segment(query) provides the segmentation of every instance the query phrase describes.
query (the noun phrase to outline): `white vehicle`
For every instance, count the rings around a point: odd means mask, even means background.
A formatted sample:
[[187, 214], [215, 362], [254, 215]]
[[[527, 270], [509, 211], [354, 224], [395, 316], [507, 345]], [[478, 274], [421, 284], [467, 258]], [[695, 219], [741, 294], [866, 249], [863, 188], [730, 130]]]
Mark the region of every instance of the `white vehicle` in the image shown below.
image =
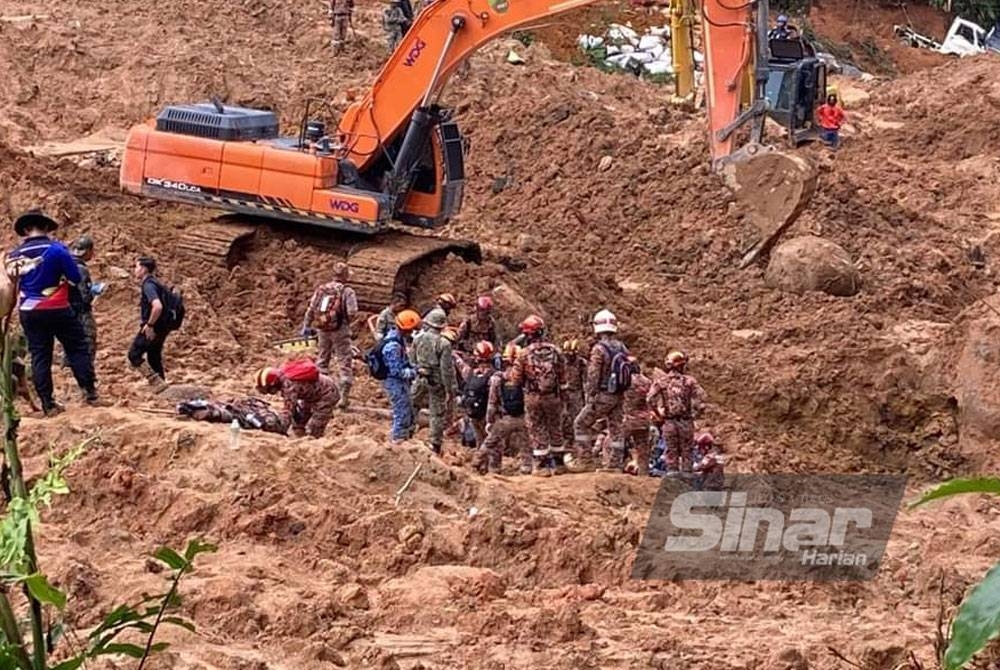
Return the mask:
[[1000, 32], [995, 26], [988, 31], [975, 23], [961, 18], [955, 18], [943, 42], [939, 43], [931, 38], [918, 33], [908, 26], [894, 25], [894, 33], [910, 46], [931, 49], [947, 55], [952, 55], [961, 57], [980, 54], [989, 50], [1000, 54]]

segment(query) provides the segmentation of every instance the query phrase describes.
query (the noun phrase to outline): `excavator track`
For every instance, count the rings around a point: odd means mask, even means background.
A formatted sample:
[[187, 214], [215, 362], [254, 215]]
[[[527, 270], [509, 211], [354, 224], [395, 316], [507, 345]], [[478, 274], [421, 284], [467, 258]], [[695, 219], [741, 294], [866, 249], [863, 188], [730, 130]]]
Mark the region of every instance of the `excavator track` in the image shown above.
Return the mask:
[[255, 226], [219, 219], [219, 220], [196, 226], [187, 230], [178, 242], [177, 246], [181, 250], [190, 254], [231, 267], [235, 262], [239, 255], [241, 248], [250, 243], [257, 230]]
[[[408, 293], [421, 271], [429, 265], [444, 259], [450, 254], [455, 254], [467, 262], [478, 263], [482, 262], [482, 253], [478, 244], [472, 241], [417, 235], [395, 230], [388, 230], [355, 242], [340, 236], [299, 236], [300, 241], [346, 259], [351, 271], [351, 284], [356, 290], [360, 310], [378, 312], [389, 303], [394, 292]], [[229, 268], [238, 262], [247, 248], [251, 245], [260, 224], [249, 223], [244, 219], [233, 217], [218, 219], [189, 228], [178, 242], [178, 247], [189, 254]]]
[[357, 292], [360, 309], [373, 312], [383, 309], [389, 303], [394, 292], [407, 293], [422, 269], [435, 262], [442, 260], [450, 254], [455, 254], [467, 262], [480, 263], [482, 259], [481, 249], [476, 242], [408, 234], [403, 232], [392, 231], [377, 235], [357, 248], [352, 250], [347, 259], [351, 272], [351, 283]]

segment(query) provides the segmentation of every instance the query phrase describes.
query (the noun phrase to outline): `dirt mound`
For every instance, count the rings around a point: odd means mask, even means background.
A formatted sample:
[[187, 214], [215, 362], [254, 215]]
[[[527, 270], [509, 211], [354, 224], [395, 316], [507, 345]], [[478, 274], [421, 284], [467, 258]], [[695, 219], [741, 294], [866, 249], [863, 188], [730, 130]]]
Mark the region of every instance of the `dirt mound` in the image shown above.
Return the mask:
[[831, 295], [845, 297], [855, 295], [860, 287], [860, 277], [849, 256], [839, 245], [819, 237], [805, 236], [795, 238], [781, 244], [772, 253], [765, 277], [766, 284], [770, 287], [799, 294], [809, 291], [821, 291]]

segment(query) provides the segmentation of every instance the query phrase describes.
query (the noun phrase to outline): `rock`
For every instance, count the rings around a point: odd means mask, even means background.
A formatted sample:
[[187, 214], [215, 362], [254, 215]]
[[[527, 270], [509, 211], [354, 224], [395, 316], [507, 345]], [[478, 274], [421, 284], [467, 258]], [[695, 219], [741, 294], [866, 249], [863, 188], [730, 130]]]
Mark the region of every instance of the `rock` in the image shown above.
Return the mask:
[[759, 339], [764, 336], [764, 331], [749, 329], [731, 330], [731, 335], [739, 339], [754, 341]]
[[342, 604], [357, 609], [368, 609], [370, 605], [367, 593], [364, 588], [357, 584], [349, 583], [339, 589], [337, 595], [337, 600]]
[[108, 268], [108, 272], [113, 278], [122, 279], [129, 279], [131, 276], [131, 272], [125, 269], [115, 266], [111, 266]]
[[380, 602], [392, 603], [437, 615], [435, 611], [442, 608], [454, 606], [457, 598], [470, 598], [478, 602], [488, 601], [503, 597], [507, 589], [506, 581], [501, 575], [489, 569], [460, 565], [441, 565], [424, 567], [409, 575], [387, 581], [379, 587]]
[[787, 648], [771, 654], [772, 655], [764, 666], [765, 670], [809, 670], [809, 662], [799, 649], [791, 648]]
[[613, 162], [613, 157], [606, 155], [601, 158], [598, 165], [598, 169], [603, 172], [608, 170], [611, 166]]
[[860, 287], [860, 274], [845, 250], [834, 242], [816, 236], [802, 236], [783, 243], [772, 252], [765, 276], [765, 282], [768, 287], [799, 294], [811, 291], [820, 291], [837, 296], [851, 296], [856, 294]]

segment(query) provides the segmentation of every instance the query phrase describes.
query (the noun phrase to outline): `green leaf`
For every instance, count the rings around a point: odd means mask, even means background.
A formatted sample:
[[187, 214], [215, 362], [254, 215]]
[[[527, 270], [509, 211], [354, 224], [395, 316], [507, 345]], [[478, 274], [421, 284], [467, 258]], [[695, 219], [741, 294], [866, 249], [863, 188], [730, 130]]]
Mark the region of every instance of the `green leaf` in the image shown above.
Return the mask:
[[81, 656], [64, 661], [52, 667], [51, 670], [76, 670], [81, 667], [86, 659], [82, 654]]
[[196, 633], [196, 627], [194, 623], [184, 618], [173, 616], [167, 616], [162, 619], [162, 623], [167, 623], [184, 628], [192, 633]]
[[218, 548], [215, 544], [203, 542], [199, 539], [194, 539], [189, 542], [185, 550], [184, 558], [190, 563], [195, 557], [203, 553], [212, 553], [216, 552]]
[[959, 670], [994, 637], [1000, 632], [1000, 563], [989, 570], [981, 582], [974, 588], [961, 605], [952, 623], [951, 640], [945, 655], [945, 670]]
[[133, 658], [142, 658], [145, 654], [145, 648], [136, 644], [124, 643], [117, 643], [108, 645], [98, 652], [99, 655], [115, 655], [119, 654], [129, 656]]
[[976, 478], [974, 479], [954, 479], [944, 483], [926, 492], [917, 500], [907, 505], [911, 509], [932, 501], [962, 494], [972, 494], [979, 493], [1000, 495], [1000, 478]]
[[51, 605], [61, 610], [65, 607], [67, 599], [65, 594], [51, 585], [44, 574], [37, 573], [27, 577], [24, 581], [29, 591], [34, 598], [42, 603]]
[[166, 642], [159, 642], [151, 645], [150, 650], [150, 654], [155, 653], [159, 653], [166, 650], [170, 647], [170, 643]]
[[184, 558], [171, 548], [167, 547], [161, 547], [152, 555], [157, 559], [164, 563], [174, 570], [182, 570], [187, 567], [188, 563]]

